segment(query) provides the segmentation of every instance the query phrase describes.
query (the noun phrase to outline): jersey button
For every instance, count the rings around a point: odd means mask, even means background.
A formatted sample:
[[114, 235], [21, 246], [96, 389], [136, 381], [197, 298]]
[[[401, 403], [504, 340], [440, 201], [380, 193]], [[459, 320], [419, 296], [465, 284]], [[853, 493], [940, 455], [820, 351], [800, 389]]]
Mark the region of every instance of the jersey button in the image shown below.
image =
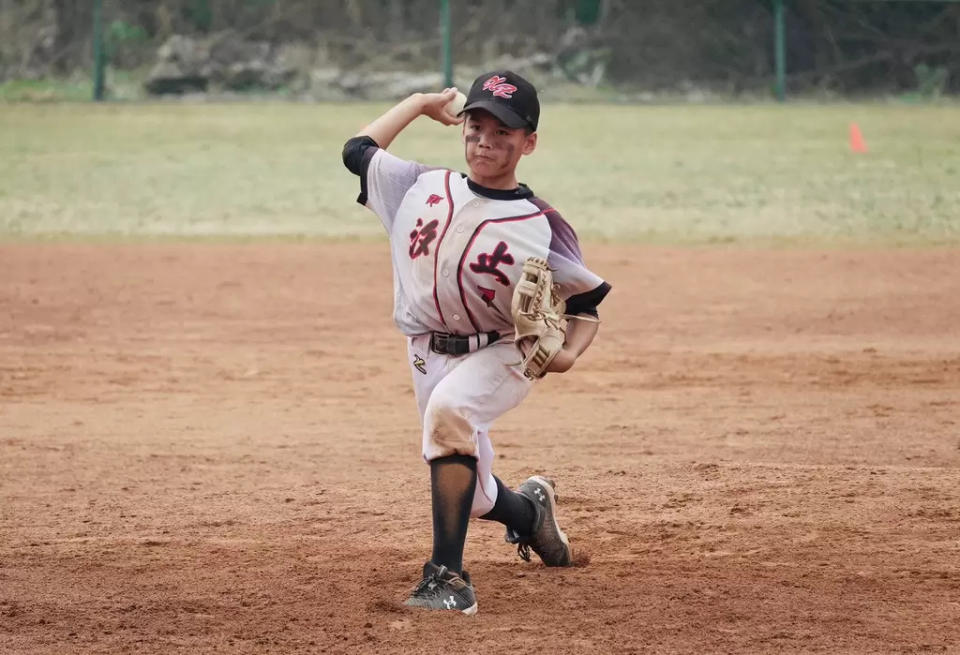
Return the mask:
[[441, 270], [441, 275], [444, 277], [448, 277], [449, 275], [449, 270], [446, 268], [445, 268]]
[[460, 319], [460, 315], [458, 314], [454, 314], [453, 317], [454, 320], [459, 321]]
[[464, 226], [462, 225], [458, 225], [456, 229], [457, 234], [458, 233], [462, 233], [464, 230]]

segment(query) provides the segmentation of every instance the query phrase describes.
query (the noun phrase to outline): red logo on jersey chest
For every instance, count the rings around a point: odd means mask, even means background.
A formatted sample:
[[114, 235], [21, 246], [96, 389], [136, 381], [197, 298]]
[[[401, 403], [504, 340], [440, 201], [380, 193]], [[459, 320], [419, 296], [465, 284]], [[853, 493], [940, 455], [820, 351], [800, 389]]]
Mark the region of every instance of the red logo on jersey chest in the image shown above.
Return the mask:
[[444, 198], [436, 194], [431, 194], [426, 201], [426, 205], [432, 207], [440, 203]]
[[484, 253], [479, 254], [476, 263], [471, 263], [469, 267], [474, 272], [480, 274], [488, 274], [493, 275], [498, 282], [505, 286], [509, 286], [509, 278], [498, 268], [501, 264], [514, 265], [514, 259], [512, 255], [508, 253], [508, 244], [501, 240], [495, 248], [492, 254]]
[[495, 96], [507, 99], [512, 98], [512, 94], [517, 91], [517, 87], [506, 82], [506, 78], [496, 75], [494, 75], [485, 82], [482, 89], [490, 92]]

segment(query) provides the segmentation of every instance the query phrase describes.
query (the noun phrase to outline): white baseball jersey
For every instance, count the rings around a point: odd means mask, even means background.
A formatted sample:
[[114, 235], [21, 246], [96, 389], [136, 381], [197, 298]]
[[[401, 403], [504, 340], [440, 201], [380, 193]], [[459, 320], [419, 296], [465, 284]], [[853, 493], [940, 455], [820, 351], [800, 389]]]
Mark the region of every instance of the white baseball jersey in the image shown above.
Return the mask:
[[[348, 169], [361, 176], [360, 202], [378, 214], [391, 240], [395, 297], [394, 318], [401, 331], [407, 335], [410, 368], [422, 424], [422, 452], [426, 461], [458, 453], [477, 457], [477, 486], [470, 514], [481, 517], [495, 505], [498, 489], [492, 470], [494, 452], [488, 431], [497, 418], [522, 402], [533, 384], [517, 366], [520, 356], [510, 338], [514, 331], [510, 305], [515, 284], [528, 256], [547, 258], [570, 314], [593, 313], [611, 287], [584, 265], [575, 233], [559, 214], [522, 185], [511, 192], [480, 187], [461, 174], [400, 159], [381, 149], [368, 136], [348, 140], [343, 157]], [[438, 332], [463, 336], [496, 331], [507, 337], [464, 357], [432, 351], [431, 333]]]
[[560, 215], [525, 186], [509, 191], [481, 187], [459, 173], [444, 169], [434, 169], [399, 158], [382, 149], [370, 146], [365, 153], [360, 202], [378, 215], [391, 239], [395, 294], [394, 320], [403, 333], [410, 336], [434, 331], [462, 335], [496, 331], [506, 334], [514, 332], [511, 311], [512, 292], [527, 257], [545, 257], [570, 313], [596, 313], [596, 307], [611, 287], [585, 266], [575, 232]]

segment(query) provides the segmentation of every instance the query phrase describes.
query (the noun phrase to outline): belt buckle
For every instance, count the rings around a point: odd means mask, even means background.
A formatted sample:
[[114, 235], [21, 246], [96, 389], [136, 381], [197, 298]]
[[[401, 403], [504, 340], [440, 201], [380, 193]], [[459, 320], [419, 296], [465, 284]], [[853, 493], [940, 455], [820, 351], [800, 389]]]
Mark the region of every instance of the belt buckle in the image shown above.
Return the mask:
[[448, 342], [451, 335], [447, 333], [432, 332], [431, 335], [430, 346], [432, 351], [439, 354], [449, 354], [447, 350]]
[[436, 353], [455, 356], [461, 356], [470, 353], [469, 338], [447, 333], [441, 333], [433, 332], [431, 336], [431, 349]]

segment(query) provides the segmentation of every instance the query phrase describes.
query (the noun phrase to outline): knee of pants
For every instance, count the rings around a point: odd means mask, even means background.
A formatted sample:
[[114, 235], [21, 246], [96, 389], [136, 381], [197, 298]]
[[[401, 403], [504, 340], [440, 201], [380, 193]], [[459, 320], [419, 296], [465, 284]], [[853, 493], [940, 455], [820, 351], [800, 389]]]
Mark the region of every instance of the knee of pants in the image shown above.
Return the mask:
[[423, 456], [427, 461], [455, 454], [478, 457], [477, 430], [461, 409], [445, 401], [440, 397], [432, 397], [428, 403], [424, 416], [423, 427]]

